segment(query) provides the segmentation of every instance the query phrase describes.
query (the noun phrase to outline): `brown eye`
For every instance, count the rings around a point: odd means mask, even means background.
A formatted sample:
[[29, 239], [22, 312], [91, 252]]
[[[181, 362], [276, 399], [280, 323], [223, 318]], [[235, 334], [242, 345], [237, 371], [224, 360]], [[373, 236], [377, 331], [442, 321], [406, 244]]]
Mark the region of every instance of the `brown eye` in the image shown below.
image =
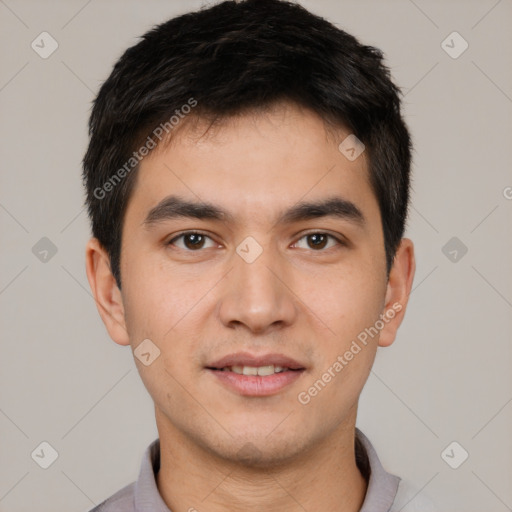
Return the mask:
[[323, 249], [325, 246], [329, 237], [324, 234], [313, 234], [311, 235], [307, 235], [308, 241], [311, 248], [319, 249]]
[[[312, 249], [316, 251], [320, 251], [326, 248], [330, 248], [336, 245], [344, 245], [343, 242], [332, 235], [325, 233], [318, 232], [314, 233], [310, 233], [305, 235], [299, 239], [298, 245], [301, 240], [306, 239], [306, 247], [298, 247], [301, 248]], [[335, 241], [331, 246], [327, 247], [329, 240]]]
[[[186, 232], [188, 233], [183, 233], [169, 241], [168, 245], [174, 245], [177, 247], [185, 250], [194, 251], [205, 248], [205, 244], [206, 240], [211, 240], [211, 238], [201, 233], [195, 232]], [[176, 241], [180, 240], [180, 239], [184, 242], [181, 244], [176, 244]]]

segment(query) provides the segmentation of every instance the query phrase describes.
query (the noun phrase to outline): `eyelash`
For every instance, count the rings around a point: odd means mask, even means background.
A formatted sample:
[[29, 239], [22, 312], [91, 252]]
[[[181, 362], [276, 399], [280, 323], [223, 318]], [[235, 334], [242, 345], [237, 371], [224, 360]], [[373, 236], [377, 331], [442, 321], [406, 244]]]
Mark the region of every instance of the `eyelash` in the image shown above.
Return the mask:
[[[313, 231], [302, 235], [298, 240], [302, 240], [302, 239], [312, 235], [325, 235], [329, 238], [336, 241], [339, 246], [343, 247], [347, 246], [347, 243], [341, 239], [329, 233], [324, 232], [320, 231]], [[198, 231], [186, 231], [174, 237], [168, 241], [166, 245], [173, 245], [175, 241], [188, 235], [200, 235], [204, 237], [208, 238], [213, 241], [211, 237], [205, 233]], [[328, 247], [330, 248], [317, 250], [313, 249], [309, 249], [315, 252], [325, 252], [334, 247]], [[178, 248], [187, 252], [200, 252], [202, 248], [195, 250]]]

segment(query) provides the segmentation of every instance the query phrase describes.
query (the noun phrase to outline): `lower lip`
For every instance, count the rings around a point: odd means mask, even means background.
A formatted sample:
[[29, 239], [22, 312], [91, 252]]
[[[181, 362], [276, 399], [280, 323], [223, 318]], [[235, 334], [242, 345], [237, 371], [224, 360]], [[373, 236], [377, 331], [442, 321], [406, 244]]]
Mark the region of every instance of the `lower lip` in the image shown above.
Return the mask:
[[245, 396], [267, 396], [275, 394], [301, 377], [304, 370], [292, 371], [286, 371], [267, 376], [251, 376], [241, 375], [231, 371], [214, 370], [206, 369], [222, 382], [227, 388]]

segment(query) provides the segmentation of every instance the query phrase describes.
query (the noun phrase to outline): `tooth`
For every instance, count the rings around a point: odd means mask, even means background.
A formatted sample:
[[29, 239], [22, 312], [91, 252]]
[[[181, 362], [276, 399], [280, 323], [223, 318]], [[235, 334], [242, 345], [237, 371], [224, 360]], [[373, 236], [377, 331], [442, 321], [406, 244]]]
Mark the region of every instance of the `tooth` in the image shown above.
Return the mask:
[[246, 375], [258, 375], [258, 368], [256, 367], [244, 366], [243, 369], [243, 374]]
[[265, 376], [274, 374], [275, 371], [274, 366], [275, 365], [267, 365], [269, 366], [265, 366], [259, 367], [257, 369], [257, 374], [260, 376]]
[[255, 367], [238, 365], [233, 366], [228, 366], [221, 369], [223, 371], [231, 371], [237, 374], [251, 376], [267, 376], [272, 375], [275, 373], [279, 373], [290, 370], [286, 367], [270, 365], [263, 366], [259, 367]]

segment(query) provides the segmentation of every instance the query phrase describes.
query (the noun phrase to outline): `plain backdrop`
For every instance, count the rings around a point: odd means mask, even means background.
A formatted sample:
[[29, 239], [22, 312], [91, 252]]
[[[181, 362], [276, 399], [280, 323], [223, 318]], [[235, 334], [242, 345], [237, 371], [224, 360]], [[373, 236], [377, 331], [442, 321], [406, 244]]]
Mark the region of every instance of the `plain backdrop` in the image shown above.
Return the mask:
[[[510, 0], [448, 1], [407, 0], [365, 1], [305, 0], [300, 3], [362, 40], [383, 50], [395, 80], [404, 92], [404, 112], [415, 143], [412, 205], [407, 234], [416, 244], [417, 271], [406, 319], [393, 346], [380, 350], [360, 402], [358, 426], [372, 441], [386, 469], [406, 479], [437, 503], [440, 510], [456, 512], [500, 512], [512, 509], [512, 270], [512, 153], [511, 149], [512, 121], [512, 4]], [[87, 143], [87, 122], [92, 100], [122, 52], [154, 25], [204, 4], [200, 1], [70, 0], [54, 1], [0, 0], [0, 137], [1, 159], [0, 218], [1, 239], [0, 284], [1, 327], [0, 384], [0, 512], [85, 512], [137, 477], [143, 451], [157, 435], [152, 402], [139, 377], [130, 348], [111, 341], [98, 315], [85, 274], [84, 247], [90, 234], [81, 180], [81, 162]], [[30, 45], [47, 31], [59, 46], [47, 59]], [[36, 453], [52, 454], [47, 442], [59, 456], [49, 468], [42, 469]], [[467, 459], [455, 470], [446, 461], [446, 447], [453, 466], [467, 453]]]

